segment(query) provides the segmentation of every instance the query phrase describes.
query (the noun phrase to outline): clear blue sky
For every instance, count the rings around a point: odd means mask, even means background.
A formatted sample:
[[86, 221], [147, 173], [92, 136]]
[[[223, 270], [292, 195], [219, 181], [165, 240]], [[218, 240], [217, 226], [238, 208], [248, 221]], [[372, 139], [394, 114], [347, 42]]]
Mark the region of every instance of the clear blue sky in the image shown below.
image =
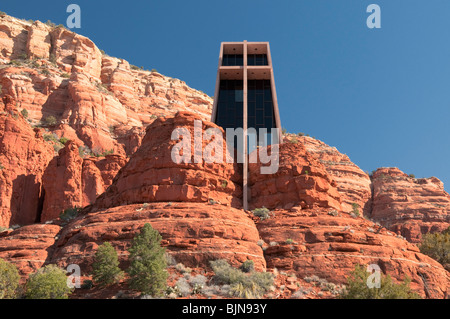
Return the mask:
[[[336, 147], [364, 170], [369, 171], [382, 166], [397, 166], [408, 174], [413, 173], [418, 177], [436, 176], [444, 181], [447, 190], [450, 186], [450, 0], [269, 0], [136, 1], [56, 1], [42, 0], [38, 1], [2, 1], [0, 9], [15, 17], [27, 19], [50, 20], [58, 24], [66, 24], [66, 6], [71, 3], [80, 4], [82, 12], [82, 28], [73, 30], [90, 38], [110, 55], [126, 59], [131, 63], [149, 69], [154, 68], [166, 75], [182, 79], [192, 87], [213, 95], [220, 41], [270, 41], [282, 125], [290, 132], [304, 132]], [[372, 3], [380, 4], [382, 15], [382, 29], [369, 30], [366, 25], [366, 7]]]

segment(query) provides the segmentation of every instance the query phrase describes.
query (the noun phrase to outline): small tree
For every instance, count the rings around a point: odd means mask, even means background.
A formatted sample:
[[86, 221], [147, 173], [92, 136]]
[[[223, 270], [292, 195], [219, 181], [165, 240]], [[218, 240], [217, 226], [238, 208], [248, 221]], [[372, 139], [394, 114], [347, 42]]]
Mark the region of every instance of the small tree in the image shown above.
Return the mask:
[[16, 266], [0, 258], [0, 299], [13, 299], [17, 297], [18, 290], [20, 277]]
[[72, 292], [72, 289], [68, 287], [67, 280], [66, 271], [54, 265], [51, 264], [37, 270], [34, 274], [30, 275], [28, 280], [26, 284], [26, 299], [67, 299], [69, 294]]
[[29, 115], [27, 110], [26, 109], [22, 109], [21, 114], [22, 114], [24, 118], [28, 118], [28, 114]]
[[95, 282], [101, 286], [106, 286], [114, 283], [118, 281], [123, 277], [123, 273], [119, 267], [119, 262], [117, 253], [113, 246], [108, 242], [106, 242], [99, 246], [97, 251], [95, 255], [95, 259], [93, 265], [93, 278]]
[[340, 295], [340, 299], [420, 299], [419, 295], [411, 290], [409, 285], [411, 281], [407, 276], [403, 283], [399, 284], [395, 284], [392, 280], [389, 275], [385, 275], [381, 274], [381, 279], [380, 288], [372, 287], [374, 288], [369, 288], [367, 284], [367, 280], [371, 273], [366, 271], [363, 267], [357, 264], [347, 279], [348, 283], [347, 286]]
[[57, 124], [57, 121], [55, 117], [53, 116], [48, 116], [45, 120], [45, 124], [49, 126], [52, 126]]
[[165, 255], [165, 248], [160, 247], [161, 237], [157, 230], [153, 229], [149, 223], [146, 223], [139, 233], [134, 238], [131, 246], [129, 250], [130, 254], [130, 266], [128, 270], [130, 288], [138, 290], [144, 294], [148, 294], [154, 296], [158, 296], [162, 295], [165, 288], [168, 275], [166, 269], [167, 265]]
[[422, 241], [419, 247], [421, 252], [429, 256], [434, 259], [440, 263], [450, 272], [450, 227], [442, 233], [430, 233], [426, 234], [422, 237]]

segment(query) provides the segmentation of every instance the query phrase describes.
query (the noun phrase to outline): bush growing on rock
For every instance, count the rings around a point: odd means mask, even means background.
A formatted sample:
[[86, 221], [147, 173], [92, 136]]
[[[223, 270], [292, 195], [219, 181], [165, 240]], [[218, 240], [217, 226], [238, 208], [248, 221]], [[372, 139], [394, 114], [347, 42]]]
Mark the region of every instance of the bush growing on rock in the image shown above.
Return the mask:
[[434, 259], [440, 263], [450, 272], [450, 227], [442, 233], [429, 233], [424, 235], [421, 243], [419, 246], [421, 252], [429, 256]]
[[228, 264], [227, 260], [218, 260], [209, 262], [215, 274], [213, 279], [220, 284], [230, 285], [230, 294], [234, 297], [251, 299], [256, 298], [261, 298], [265, 292], [267, 292], [273, 284], [273, 276], [271, 273], [263, 272], [252, 272], [247, 274], [238, 269], [234, 268]]
[[130, 287], [148, 295], [157, 296], [161, 296], [166, 286], [166, 282], [168, 275], [166, 270], [167, 266], [165, 255], [165, 248], [161, 247], [161, 236], [157, 230], [153, 229], [149, 223], [146, 223], [139, 233], [134, 238], [131, 246], [129, 250], [130, 254], [130, 266], [128, 270]]
[[119, 262], [117, 253], [113, 246], [108, 242], [106, 242], [99, 246], [95, 255], [93, 266], [93, 278], [95, 282], [101, 286], [107, 286], [117, 282], [123, 277], [123, 273], [119, 266]]
[[0, 258], [0, 299], [15, 299], [17, 296], [19, 287], [19, 283], [20, 277], [16, 266]]
[[420, 296], [416, 293], [412, 291], [409, 285], [411, 280], [407, 277], [403, 283], [397, 284], [393, 282], [389, 275], [385, 275], [381, 274], [381, 283], [380, 288], [369, 288], [367, 284], [367, 280], [371, 274], [364, 267], [357, 264], [347, 279], [347, 285], [345, 289], [343, 289], [339, 296], [342, 299], [420, 299]]
[[45, 118], [45, 124], [48, 126], [52, 126], [57, 124], [57, 121], [55, 117], [53, 116], [47, 116], [49, 117]]
[[271, 214], [271, 211], [265, 207], [261, 207], [263, 208], [257, 208], [252, 211], [252, 212], [255, 216], [261, 218], [259, 219], [264, 220], [270, 218]]
[[26, 299], [67, 299], [72, 290], [67, 284], [67, 280], [66, 271], [54, 265], [51, 264], [39, 269], [36, 273], [30, 275], [27, 281], [26, 286]]

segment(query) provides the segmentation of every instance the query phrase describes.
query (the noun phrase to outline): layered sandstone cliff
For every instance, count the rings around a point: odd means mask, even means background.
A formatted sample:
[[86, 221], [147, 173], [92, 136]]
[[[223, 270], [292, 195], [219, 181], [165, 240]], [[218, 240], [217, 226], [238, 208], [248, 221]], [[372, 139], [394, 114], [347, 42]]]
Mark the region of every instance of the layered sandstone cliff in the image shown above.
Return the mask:
[[450, 196], [444, 189], [443, 183], [438, 179], [434, 177], [417, 179], [404, 173], [397, 168], [380, 168], [373, 175], [373, 205], [370, 217], [385, 227], [407, 238], [409, 241], [417, 243], [421, 241], [422, 235], [431, 232], [441, 232], [450, 226]]

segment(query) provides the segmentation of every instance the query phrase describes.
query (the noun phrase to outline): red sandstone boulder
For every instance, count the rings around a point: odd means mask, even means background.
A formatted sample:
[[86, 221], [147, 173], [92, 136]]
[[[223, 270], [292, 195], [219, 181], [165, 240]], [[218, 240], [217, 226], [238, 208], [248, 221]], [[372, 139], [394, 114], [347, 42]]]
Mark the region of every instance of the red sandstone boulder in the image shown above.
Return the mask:
[[409, 241], [417, 243], [421, 241], [422, 235], [431, 232], [440, 232], [446, 229], [450, 226], [450, 195], [444, 190], [443, 183], [435, 177], [418, 179], [409, 176], [401, 171], [397, 168], [380, 168], [373, 174], [373, 207], [370, 217], [387, 228], [405, 237]]
[[311, 137], [304, 136], [300, 137], [289, 137], [295, 139], [304, 145], [307, 151], [323, 165], [324, 165], [328, 173], [336, 183], [336, 186], [341, 196], [343, 212], [353, 212], [354, 203], [358, 205], [361, 214], [369, 214], [371, 207], [371, 181], [368, 175], [350, 160], [348, 156], [339, 152], [335, 147], [331, 147], [324, 143]]
[[249, 259], [254, 261], [256, 269], [261, 270], [265, 269], [265, 261], [263, 257], [262, 250], [257, 244], [259, 237], [255, 224], [244, 211], [221, 205], [211, 205], [204, 203], [183, 203], [167, 202], [158, 203], [126, 205], [97, 211], [79, 217], [64, 228], [56, 245], [56, 249], [51, 261], [64, 267], [69, 264], [74, 263], [79, 264], [84, 272], [90, 271], [93, 258], [98, 246], [104, 242], [109, 242], [115, 247], [119, 254], [119, 258], [123, 264], [127, 264], [128, 249], [134, 236], [145, 223], [149, 223], [163, 236], [162, 244], [177, 261], [192, 267], [208, 267], [208, 261], [225, 258], [236, 266]]
[[[341, 204], [340, 195], [336, 188], [336, 184], [326, 171], [325, 167], [306, 151], [305, 147], [301, 144], [284, 143], [279, 146], [279, 167], [276, 173], [272, 174], [261, 174], [261, 167], [266, 165], [260, 163], [249, 163], [249, 183], [251, 194], [250, 207], [255, 208], [265, 207], [270, 209], [279, 207], [299, 205], [310, 208], [314, 206], [327, 207], [332, 207], [336, 209], [341, 209]], [[269, 147], [269, 154], [273, 148]]]
[[276, 210], [271, 218], [261, 221], [257, 225], [261, 237], [264, 241], [265, 250], [264, 254], [268, 268], [273, 268], [295, 274], [299, 279], [315, 275], [330, 282], [337, 284], [345, 284], [349, 274], [357, 264], [365, 266], [369, 264], [377, 264], [383, 272], [389, 274], [395, 281], [403, 281], [407, 275], [412, 280], [411, 287], [425, 298], [445, 298], [449, 295], [450, 283], [450, 274], [439, 263], [425, 255], [421, 254], [416, 246], [399, 237], [395, 234], [361, 217], [353, 218], [348, 213], [340, 212], [334, 215], [331, 209], [291, 210]]
[[[95, 204], [93, 209], [101, 209], [135, 203], [170, 201], [177, 202], [207, 202], [211, 199], [222, 204], [235, 207], [242, 207], [241, 199], [242, 195], [241, 185], [242, 177], [237, 164], [226, 163], [226, 152], [223, 152], [223, 163], [206, 163], [203, 158], [200, 163], [175, 163], [172, 159], [172, 148], [182, 140], [171, 140], [171, 133], [178, 128], [185, 128], [190, 132], [192, 153], [194, 149], [194, 120], [201, 120], [201, 117], [185, 112], [178, 112], [175, 117], [159, 118], [150, 125], [140, 147], [133, 155], [117, 176], [115, 180], [105, 193], [100, 196]], [[201, 134], [208, 128], [219, 128], [216, 124], [204, 121]], [[203, 138], [203, 149], [209, 142]]]
[[0, 233], [0, 258], [4, 259], [15, 264], [18, 268], [21, 275], [24, 276], [34, 272], [45, 264], [49, 262], [49, 258], [53, 251], [52, 245], [54, 244], [56, 236], [60, 230], [60, 226], [48, 224], [35, 224], [31, 225], [25, 226], [9, 232]]

